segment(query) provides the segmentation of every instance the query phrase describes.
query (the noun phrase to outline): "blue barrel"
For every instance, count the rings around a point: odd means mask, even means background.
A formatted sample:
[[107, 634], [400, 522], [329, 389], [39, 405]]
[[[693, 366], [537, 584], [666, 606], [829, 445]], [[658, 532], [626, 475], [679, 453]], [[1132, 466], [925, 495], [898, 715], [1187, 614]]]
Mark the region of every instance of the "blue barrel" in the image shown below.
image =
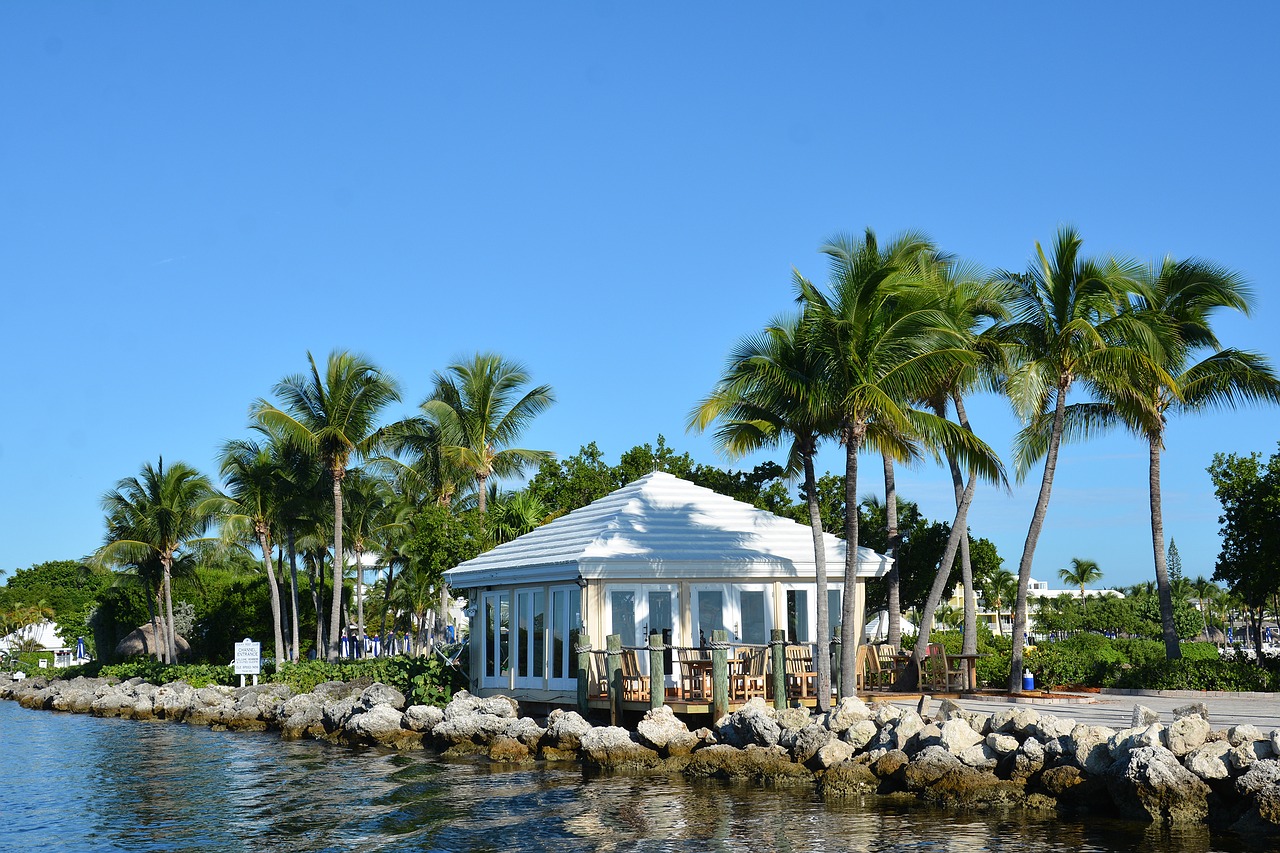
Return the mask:
[[1023, 682], [1023, 691], [1035, 691], [1035, 681], [1034, 674], [1029, 671], [1024, 671]]

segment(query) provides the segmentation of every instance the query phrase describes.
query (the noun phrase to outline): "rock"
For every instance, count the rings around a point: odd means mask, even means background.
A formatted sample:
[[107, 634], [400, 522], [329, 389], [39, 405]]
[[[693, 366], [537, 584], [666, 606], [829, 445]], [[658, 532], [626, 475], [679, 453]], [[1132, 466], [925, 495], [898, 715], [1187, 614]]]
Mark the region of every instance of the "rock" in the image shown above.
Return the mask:
[[1160, 723], [1160, 717], [1159, 712], [1140, 704], [1135, 704], [1133, 711], [1131, 728], [1146, 728], [1153, 724]]
[[991, 731], [1008, 734], [1013, 734], [1021, 739], [1028, 735], [1030, 729], [1038, 724], [1040, 720], [1040, 713], [1033, 708], [1016, 706], [999, 711], [992, 715], [990, 726]]
[[1050, 795], [1058, 804], [1079, 808], [1109, 808], [1111, 803], [1105, 783], [1101, 778], [1087, 775], [1084, 771], [1074, 765], [1062, 765], [1044, 770], [1038, 777], [1038, 787]]
[[865, 765], [849, 761], [830, 766], [819, 780], [819, 791], [825, 799], [839, 799], [874, 792], [878, 784], [878, 779], [871, 769]]
[[1074, 719], [1062, 718], [1052, 715], [1041, 715], [1039, 722], [1027, 728], [1027, 736], [1035, 738], [1044, 744], [1061, 737], [1069, 736], [1077, 724]]
[[1113, 762], [1108, 742], [1117, 732], [1105, 726], [1089, 726], [1080, 724], [1073, 729], [1068, 742], [1069, 749], [1065, 756], [1076, 765], [1091, 775], [1100, 776]]
[[283, 704], [280, 714], [280, 728], [282, 737], [286, 739], [295, 739], [307, 736], [317, 737], [325, 734], [323, 707], [323, 701], [313, 694], [304, 693], [291, 698]]
[[1183, 765], [1196, 776], [1206, 781], [1230, 778], [1231, 766], [1229, 755], [1232, 749], [1231, 745], [1225, 741], [1212, 741], [1194, 749], [1183, 758]]
[[642, 742], [669, 755], [687, 755], [698, 742], [697, 736], [690, 732], [684, 722], [677, 717], [669, 706], [664, 706], [648, 711], [637, 726], [637, 732], [641, 738]]
[[891, 749], [906, 750], [914, 737], [923, 729], [925, 724], [919, 714], [910, 710], [905, 710], [898, 718], [885, 724], [879, 731], [875, 743], [882, 748]]
[[968, 723], [960, 719], [951, 719], [941, 724], [940, 745], [950, 753], [957, 754], [983, 742], [983, 736], [971, 728]]
[[404, 709], [406, 700], [403, 694], [395, 688], [379, 682], [375, 682], [364, 690], [360, 696], [360, 703], [366, 709], [371, 709], [376, 705], [387, 705], [399, 711]]
[[517, 738], [503, 734], [496, 737], [489, 745], [487, 753], [488, 758], [495, 763], [516, 764], [525, 763], [533, 760], [534, 754], [526, 743]]
[[1280, 761], [1268, 759], [1258, 761], [1252, 764], [1248, 770], [1236, 780], [1234, 784], [1237, 792], [1243, 796], [1251, 796], [1266, 788], [1280, 786]]
[[422, 705], [413, 705], [404, 710], [404, 726], [412, 731], [430, 734], [439, 723], [443, 722], [444, 716], [443, 709], [434, 706]]
[[1108, 748], [1114, 761], [1135, 748], [1146, 746], [1164, 746], [1162, 733], [1164, 728], [1158, 723], [1154, 723], [1144, 728], [1134, 728], [1122, 730], [1111, 737], [1108, 742]]
[[831, 731], [837, 734], [842, 733], [851, 727], [854, 723], [870, 719], [871, 711], [863, 701], [855, 697], [845, 697], [827, 714], [826, 727]]
[[347, 723], [355, 713], [355, 709], [360, 705], [360, 696], [352, 695], [323, 704], [323, 722], [327, 731], [332, 732], [344, 729]]
[[153, 704], [156, 715], [161, 718], [177, 721], [183, 720], [196, 697], [196, 691], [189, 685], [184, 682], [171, 682], [160, 687], [153, 696]]
[[1207, 705], [1201, 702], [1197, 702], [1175, 708], [1172, 713], [1176, 721], [1195, 716], [1198, 716], [1206, 722], [1210, 722], [1209, 711]]
[[1274, 838], [1280, 826], [1280, 761], [1265, 758], [1254, 763], [1235, 782], [1236, 791], [1247, 801], [1247, 809], [1231, 828], [1237, 832]]
[[371, 742], [394, 745], [410, 734], [403, 726], [404, 714], [390, 704], [378, 704], [360, 713], [354, 714], [345, 725], [345, 731], [356, 739], [365, 742]]
[[907, 711], [887, 702], [875, 702], [870, 707], [872, 711], [872, 718], [878, 727], [883, 727], [889, 723], [898, 720]]
[[937, 722], [945, 722], [951, 719], [958, 718], [965, 713], [964, 709], [954, 700], [947, 698], [943, 698], [940, 702], [939, 710], [936, 716]]
[[847, 761], [854, 756], [855, 750], [851, 745], [835, 737], [831, 737], [816, 750], [812, 757], [812, 761], [820, 768], [829, 768]]
[[509, 718], [480, 713], [474, 713], [449, 719], [446, 712], [446, 718], [432, 729], [432, 737], [442, 743], [454, 747], [468, 744], [487, 747], [495, 738], [503, 733], [511, 721]]
[[465, 690], [461, 690], [454, 694], [444, 710], [444, 717], [446, 721], [475, 714], [479, 712], [482, 700]]
[[744, 747], [748, 745], [772, 746], [778, 744], [783, 729], [762, 702], [756, 705], [754, 700], [735, 713], [727, 715], [718, 727], [717, 734], [720, 741], [733, 746]]
[[582, 738], [592, 727], [577, 711], [568, 711], [561, 709], [554, 709], [548, 717], [547, 728], [543, 743], [544, 753], [548, 749], [575, 753], [580, 747]]
[[546, 731], [531, 718], [523, 717], [509, 722], [499, 736], [501, 738], [510, 738], [518, 741], [531, 749], [536, 750]]
[[928, 788], [948, 773], [963, 766], [958, 758], [939, 746], [930, 746], [924, 748], [914, 756], [903, 770], [903, 780], [908, 790], [920, 792]]
[[1257, 727], [1251, 724], [1242, 724], [1230, 728], [1227, 734], [1228, 740], [1232, 746], [1239, 746], [1244, 743], [1257, 741], [1267, 739]]
[[481, 699], [476, 712], [504, 719], [518, 719], [518, 703], [509, 696], [493, 696]]
[[875, 776], [881, 779], [888, 779], [896, 774], [909, 764], [910, 759], [905, 752], [898, 750], [889, 750], [877, 758], [869, 765]]
[[1200, 823], [1207, 817], [1209, 788], [1199, 777], [1181, 765], [1173, 754], [1162, 747], [1142, 746], [1129, 750], [1109, 769], [1104, 778], [1113, 801], [1122, 814], [1130, 818], [1155, 822], [1184, 823]]
[[999, 756], [1009, 755], [1017, 751], [1020, 745], [1018, 740], [1013, 736], [993, 732], [986, 737], [986, 744]]
[[810, 724], [811, 716], [806, 708], [786, 708], [775, 712], [774, 718], [781, 730], [797, 732], [803, 729]]
[[1275, 754], [1269, 740], [1256, 740], [1244, 742], [1232, 748], [1228, 755], [1228, 759], [1234, 771], [1238, 773], [1246, 770], [1257, 762], [1273, 758]]
[[862, 749], [876, 737], [878, 730], [873, 720], [868, 719], [859, 721], [843, 731], [840, 738], [856, 750]]
[[811, 723], [796, 733], [790, 748], [792, 759], [798, 763], [807, 763], [827, 744], [834, 741], [840, 744], [838, 751], [842, 754], [841, 760], [852, 756], [854, 750], [846, 743], [840, 742], [832, 732], [820, 724]]
[[1176, 719], [1166, 730], [1167, 747], [1176, 755], [1181, 758], [1203, 745], [1211, 731], [1211, 726], [1205, 717], [1199, 714], [1186, 714]]
[[983, 741], [955, 753], [963, 764], [978, 770], [989, 771], [994, 771], [998, 764], [999, 755]]
[[594, 727], [584, 734], [581, 741], [581, 750], [584, 760], [599, 767], [612, 769], [653, 767], [661, 761], [656, 751], [635, 741], [629, 731], [619, 727], [609, 726], [607, 727]]
[[1028, 737], [1020, 746], [1014, 756], [1011, 777], [1017, 779], [1027, 779], [1038, 773], [1046, 766], [1046, 752], [1043, 745], [1033, 737]]
[[690, 755], [684, 771], [688, 775], [752, 781], [758, 785], [781, 786], [808, 785], [814, 783], [814, 775], [810, 770], [791, 761], [785, 750], [778, 746], [764, 747], [752, 745], [740, 750], [726, 745], [714, 745], [697, 750]]

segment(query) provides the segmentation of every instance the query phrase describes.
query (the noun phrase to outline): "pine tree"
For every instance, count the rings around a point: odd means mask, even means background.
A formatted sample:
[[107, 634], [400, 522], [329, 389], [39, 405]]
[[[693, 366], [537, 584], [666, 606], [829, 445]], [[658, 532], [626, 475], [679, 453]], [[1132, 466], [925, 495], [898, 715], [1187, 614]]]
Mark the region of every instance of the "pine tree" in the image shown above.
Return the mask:
[[1175, 587], [1183, 578], [1181, 559], [1175, 542], [1172, 538], [1168, 547], [1167, 558], [1167, 563], [1168, 571], [1171, 587]]

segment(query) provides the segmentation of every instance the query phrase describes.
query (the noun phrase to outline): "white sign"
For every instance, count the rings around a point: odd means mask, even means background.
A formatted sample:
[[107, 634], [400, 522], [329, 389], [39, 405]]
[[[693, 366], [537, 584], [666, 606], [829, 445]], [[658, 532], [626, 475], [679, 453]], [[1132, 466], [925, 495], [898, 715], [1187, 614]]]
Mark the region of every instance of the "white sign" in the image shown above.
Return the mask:
[[234, 675], [259, 675], [261, 670], [261, 643], [246, 638], [241, 642], [234, 644]]

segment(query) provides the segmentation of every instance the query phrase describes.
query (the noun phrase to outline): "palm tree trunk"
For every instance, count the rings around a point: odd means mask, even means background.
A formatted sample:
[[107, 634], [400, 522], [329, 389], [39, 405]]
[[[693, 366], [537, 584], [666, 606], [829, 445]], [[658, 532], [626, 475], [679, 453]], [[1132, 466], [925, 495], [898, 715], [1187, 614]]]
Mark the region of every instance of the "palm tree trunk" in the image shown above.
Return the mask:
[[[151, 635], [154, 646], [150, 651], [157, 661], [164, 662], [165, 654], [161, 640], [161, 632], [162, 594], [160, 588], [156, 589], [154, 598], [152, 598], [149, 587], [144, 597], [147, 603], [148, 614], [152, 629]], [[144, 649], [146, 644], [144, 641]]]
[[1160, 605], [1162, 630], [1167, 660], [1180, 659], [1182, 655], [1175, 623], [1171, 587], [1168, 574], [1164, 540], [1160, 476], [1161, 456], [1161, 443], [1158, 437], [1149, 437], [1149, 489], [1151, 530], [1154, 554], [1156, 579]]
[[[971, 559], [969, 538], [967, 528], [960, 542], [960, 557], [963, 594], [964, 622], [961, 654], [977, 654], [977, 625], [976, 596]], [[963, 478], [959, 468], [953, 459], [948, 457], [952, 475], [957, 509], [959, 509], [964, 490]], [[973, 433], [960, 394], [953, 394], [952, 399], [956, 410], [957, 420], [965, 430]]]
[[272, 558], [270, 537], [264, 527], [260, 527], [257, 532], [263, 555], [264, 567], [268, 579], [272, 617], [273, 637], [275, 645], [274, 657], [278, 666], [285, 658], [284, 651], [284, 636], [281, 623], [282, 611], [278, 584]]
[[821, 713], [829, 708], [831, 692], [831, 642], [826, 553], [811, 447], [806, 446], [802, 454], [804, 469], [806, 500], [814, 548], [816, 595], [816, 640], [817, 710]]
[[291, 625], [292, 638], [290, 658], [294, 662], [299, 662], [300, 634], [299, 617], [300, 613], [299, 602], [298, 575], [297, 570], [295, 536], [291, 526], [287, 532], [288, 552], [290, 568]]
[[896, 649], [901, 646], [901, 573], [898, 560], [901, 542], [901, 537], [898, 522], [895, 473], [892, 459], [887, 455], [882, 454], [886, 499], [886, 555], [894, 560], [886, 578], [887, 601], [886, 605], [888, 622], [887, 637], [889, 644]]
[[381, 613], [379, 634], [384, 638], [384, 643], [387, 636], [387, 618], [389, 610], [389, 606], [393, 593], [395, 576], [393, 572], [394, 560], [388, 560], [387, 573], [387, 582], [385, 586]]
[[315, 643], [314, 648], [316, 659], [319, 660], [327, 648], [324, 636], [323, 583], [324, 570], [323, 565], [322, 550], [315, 557], [309, 570], [310, 589], [316, 616], [315, 629]]
[[858, 642], [856, 602], [859, 524], [857, 494], [858, 455], [865, 435], [865, 425], [856, 424], [846, 428], [844, 440], [846, 452], [845, 499], [845, 530], [846, 550], [841, 615], [840, 699], [856, 696], [856, 653]]
[[339, 655], [342, 608], [341, 603], [344, 563], [342, 534], [343, 524], [343, 509], [342, 480], [345, 472], [336, 466], [332, 471], [334, 516], [334, 540], [333, 595], [328, 644], [328, 659], [332, 662], [337, 662]]
[[1070, 382], [1060, 379], [1056, 392], [1054, 415], [1041, 486], [1019, 566], [1018, 588], [1015, 604], [1009, 689], [1011, 693], [1021, 692], [1023, 681], [1023, 653], [1026, 637], [1027, 623], [1027, 602], [1032, 564], [1036, 545], [1044, 524], [1058, 458], [1065, 415], [1065, 398]]
[[894, 686], [895, 690], [913, 691], [918, 688], [919, 671], [926, 654], [933, 625], [934, 616], [946, 586], [962, 540], [967, 537], [967, 513], [976, 488], [976, 477], [970, 473], [969, 483], [962, 492], [946, 547], [920, 619], [919, 629], [911, 660]]
[[166, 617], [164, 628], [166, 653], [168, 658], [167, 663], [174, 664], [178, 663], [176, 644], [174, 633], [174, 626], [171, 584], [171, 556], [165, 555], [162, 559], [164, 601]]
[[487, 475], [478, 473], [476, 478], [478, 486], [478, 509], [481, 516], [486, 515], [486, 487]]

